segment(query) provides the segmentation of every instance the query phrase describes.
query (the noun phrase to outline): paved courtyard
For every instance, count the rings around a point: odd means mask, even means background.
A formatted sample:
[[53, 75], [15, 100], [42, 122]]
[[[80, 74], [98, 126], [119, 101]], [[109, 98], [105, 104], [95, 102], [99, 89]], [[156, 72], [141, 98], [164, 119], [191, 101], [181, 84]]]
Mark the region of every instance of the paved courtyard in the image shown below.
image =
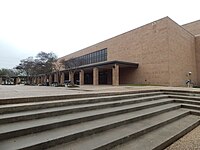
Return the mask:
[[160, 89], [165, 89], [182, 90], [199, 91], [200, 93], [200, 89], [198, 88], [175, 87], [153, 86], [117, 86], [103, 85], [97, 86], [89, 85], [85, 85], [78, 87], [73, 88], [63, 87], [43, 86], [36, 86], [16, 85], [0, 85], [0, 99], [14, 98], [25, 97], [33, 97], [46, 96], [65, 95], [83, 94], [92, 93], [102, 93], [119, 92], [136, 91]]
[[198, 88], [177, 87], [173, 87], [155, 86], [119, 86], [99, 85], [101, 86], [86, 85], [74, 88], [63, 87], [43, 86], [35, 86], [17, 85], [0, 85], [0, 99], [14, 98], [25, 97], [33, 97], [46, 96], [65, 95], [83, 94], [92, 93], [103, 93], [120, 92], [137, 91], [146, 90], [165, 89], [182, 90], [199, 91], [200, 93], [200, 89]]

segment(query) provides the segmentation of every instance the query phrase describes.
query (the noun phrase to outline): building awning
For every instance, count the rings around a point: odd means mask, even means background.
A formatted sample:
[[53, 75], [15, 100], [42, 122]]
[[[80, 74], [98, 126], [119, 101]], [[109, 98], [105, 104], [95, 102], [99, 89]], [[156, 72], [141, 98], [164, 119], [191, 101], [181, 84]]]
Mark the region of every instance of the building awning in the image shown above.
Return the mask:
[[[76, 68], [77, 70], [84, 69], [90, 69], [95, 67], [102, 68], [112, 68], [115, 64], [119, 65], [120, 68], [138, 68], [139, 64], [140, 63], [136, 63], [121, 61], [105, 61], [103, 62], [95, 63], [86, 65], [80, 66]], [[68, 71], [70, 69], [67, 69], [64, 71]], [[75, 69], [74, 67], [73, 69]]]

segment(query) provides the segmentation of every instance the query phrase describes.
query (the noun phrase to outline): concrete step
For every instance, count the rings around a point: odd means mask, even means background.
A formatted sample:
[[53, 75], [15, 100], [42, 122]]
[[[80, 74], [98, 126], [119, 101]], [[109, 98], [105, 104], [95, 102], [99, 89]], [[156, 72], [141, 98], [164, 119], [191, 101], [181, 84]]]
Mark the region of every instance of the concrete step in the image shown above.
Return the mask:
[[134, 109], [130, 112], [129, 110], [130, 108], [136, 108], [140, 106], [141, 106], [141, 104], [139, 105], [123, 107], [105, 109], [89, 111], [84, 112], [80, 113], [69, 114], [56, 117], [51, 117], [40, 119], [38, 119], [27, 121], [18, 122], [0, 125], [0, 140], [16, 137], [39, 132], [56, 128], [64, 126], [66, 126], [83, 122], [90, 121], [103, 118], [107, 119], [108, 117], [112, 118], [110, 119], [121, 118], [121, 120], [128, 119], [124, 122], [128, 122], [128, 120], [132, 120], [136, 121], [138, 119], [136, 118], [142, 119], [168, 111], [177, 109], [181, 108], [181, 105], [175, 104], [167, 104], [159, 106], [152, 106], [150, 109], [147, 105], [148, 105], [154, 102], [147, 102], [149, 103], [144, 103], [143, 106], [147, 106], [146, 109], [138, 110], [137, 108], [135, 112]]
[[127, 105], [121, 105], [117, 106], [110, 108], [112, 107], [100, 107], [102, 106], [98, 104], [94, 106], [93, 107], [89, 106], [84, 107], [84, 106], [77, 107], [77, 105], [73, 107], [72, 106], [68, 107], [61, 107], [38, 110], [21, 112], [17, 113], [4, 114], [0, 115], [0, 124], [10, 123], [14, 122], [23, 121], [34, 119], [38, 119], [47, 117], [70, 114], [70, 113], [74, 114], [75, 113], [94, 110], [101, 109], [106, 109], [113, 110], [113, 112], [109, 115], [113, 114], [114, 115], [118, 113], [123, 113], [129, 111], [133, 111], [151, 107], [171, 103], [174, 101], [171, 99], [162, 99], [151, 101], [153, 100], [147, 101], [145, 103], [144, 98], [141, 103], [138, 103], [128, 104], [128, 108]]
[[199, 111], [200, 111], [200, 106], [196, 105], [188, 104], [181, 104], [181, 107], [189, 109], [192, 111], [196, 110]]
[[170, 92], [183, 93], [197, 94], [200, 94], [200, 92], [196, 90], [191, 90], [191, 88], [188, 89], [160, 89], [161, 92]]
[[[139, 94], [121, 95], [104, 97], [90, 98], [79, 99], [69, 100], [60, 100], [52, 101], [38, 102], [26, 103], [14, 104], [0, 105], [0, 112], [1, 114], [6, 113], [14, 112], [31, 110], [48, 108], [57, 107], [74, 105], [87, 104], [93, 103], [104, 102], [113, 101], [130, 99], [144, 97], [149, 97], [158, 95], [159, 97], [160, 93], [156, 92], [158, 93], [150, 93], [142, 95], [143, 94]], [[167, 97], [169, 96], [164, 96]]]
[[189, 110], [192, 115], [200, 116], [200, 106], [189, 104], [184, 104], [178, 103], [182, 106], [180, 107], [188, 110]]
[[153, 150], [160, 150], [165, 148], [181, 137], [183, 136], [199, 125], [199, 121], [200, 117], [199, 116], [189, 115], [188, 116], [166, 125], [159, 128], [141, 136], [125, 143], [114, 148], [111, 150]]
[[0, 105], [11, 104], [24, 103], [35, 102], [50, 101], [61, 100], [65, 100], [70, 99], [68, 100], [75, 99], [94, 98], [101, 97], [105, 97], [121, 95], [121, 96], [123, 95], [140, 94], [138, 95], [144, 94], [159, 93], [164, 93], [159, 91], [161, 90], [143, 90], [141, 91], [135, 91], [121, 92], [97, 93], [78, 94], [70, 95], [61, 95], [51, 96], [33, 97], [18, 98], [0, 99]]
[[[79, 138], [80, 143], [86, 140], [81, 138], [80, 137], [86, 138], [90, 144], [79, 144], [76, 140], [72, 145], [76, 147], [77, 145], [81, 146], [81, 149], [95, 149], [99, 148], [106, 149], [112, 147], [125, 139], [129, 139], [143, 134], [149, 132], [162, 126], [172, 122], [185, 116], [189, 115], [189, 110], [179, 109], [157, 115], [152, 117], [140, 120], [136, 122], [130, 121], [127, 122], [124, 117], [124, 123], [116, 127], [115, 124], [119, 121], [117, 117], [115, 121], [113, 117], [105, 118], [89, 122], [86, 122], [70, 126], [63, 127], [42, 132], [24, 136], [19, 137], [6, 140], [0, 142], [0, 149], [8, 150], [17, 149], [43, 149], [57, 145], [65, 142], [69, 142]], [[135, 113], [129, 114], [131, 117]], [[69, 145], [67, 148], [71, 148]], [[84, 148], [85, 145], [88, 148]]]
[[190, 96], [179, 95], [173, 94], [169, 94], [169, 96], [168, 94], [169, 98], [180, 99], [185, 100], [183, 99], [188, 100], [193, 100], [200, 101], [200, 97]]
[[166, 90], [161, 92], [163, 92], [163, 94], [174, 95], [187, 96], [200, 97], [200, 93], [198, 92], [195, 93], [187, 91], [176, 91]]
[[193, 115], [200, 116], [200, 110], [187, 109], [191, 111], [189, 112]]
[[28, 111], [40, 109], [54, 108], [59, 107], [62, 109], [64, 105], [65, 106], [68, 108], [69, 112], [66, 111], [65, 113], [71, 113], [75, 111], [74, 109], [77, 108], [78, 111], [84, 111], [90, 109], [96, 109], [100, 107], [112, 107], [122, 105], [132, 104], [137, 103], [154, 100], [165, 98], [169, 97], [165, 95], [159, 95], [157, 96], [149, 96], [138, 98], [133, 99], [128, 99], [116, 100], [105, 102], [92, 103], [75, 105], [68, 105], [68, 103], [67, 101], [57, 102], [45, 102], [35, 103], [20, 105], [18, 104], [14, 106], [7, 105], [5, 106], [0, 106], [0, 113], [2, 114], [18, 112], [23, 111]]
[[52, 150], [70, 149], [77, 150], [83, 149], [84, 150], [102, 149], [103, 150], [107, 149], [111, 149], [112, 147], [139, 136], [147, 133], [164, 125], [184, 117], [188, 115], [188, 111], [182, 110], [184, 109], [180, 109], [178, 110], [172, 111], [158, 115], [158, 116], [151, 117], [147, 119], [145, 119], [132, 123], [127, 124], [116, 128], [99, 133], [91, 135], [86, 137], [82, 137], [78, 139], [68, 143], [63, 144], [50, 148]]
[[200, 106], [200, 101], [196, 100], [180, 99], [174, 99], [174, 102], [179, 103], [186, 104], [190, 104]]

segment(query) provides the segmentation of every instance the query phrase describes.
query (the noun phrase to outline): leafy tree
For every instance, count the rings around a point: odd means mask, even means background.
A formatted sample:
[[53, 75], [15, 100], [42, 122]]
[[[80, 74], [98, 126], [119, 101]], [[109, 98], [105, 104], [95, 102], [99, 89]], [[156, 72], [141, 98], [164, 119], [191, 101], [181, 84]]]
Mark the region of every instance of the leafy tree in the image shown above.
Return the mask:
[[16, 69], [20, 70], [22, 72], [27, 76], [34, 75], [35, 73], [34, 74], [35, 70], [34, 71], [35, 67], [35, 61], [33, 57], [28, 57], [28, 58], [21, 60], [19, 65], [15, 67], [17, 68]]
[[32, 76], [34, 76], [42, 74], [47, 74], [52, 72], [54, 67], [54, 63], [57, 58], [57, 56], [53, 53], [52, 52], [50, 53], [41, 52], [36, 55], [36, 58], [30, 57], [27, 58], [20, 61], [20, 64], [16, 66], [16, 69], [20, 71], [22, 73], [27, 76], [27, 80], [30, 84], [29, 80], [29, 77]]
[[0, 77], [5, 76], [6, 76], [7, 73], [6, 73], [4, 69], [0, 69]]
[[20, 72], [16, 70], [12, 69], [7, 69], [4, 68], [0, 69], [0, 76], [1, 80], [0, 81], [1, 83], [3, 81], [5, 85], [5, 81], [7, 84], [9, 82], [10, 84], [12, 80], [14, 83], [14, 77], [18, 77], [16, 76], [20, 75]]
[[0, 77], [14, 77], [19, 75], [20, 74], [17, 70], [11, 69], [7, 69], [3, 68], [1, 69], [0, 70]]
[[20, 64], [15, 68], [19, 70], [20, 70], [26, 74], [28, 76], [32, 76], [36, 75], [43, 74], [51, 73], [53, 70], [53, 66], [54, 66], [53, 64], [54, 62], [57, 58], [57, 56], [53, 53], [52, 52], [50, 53], [41, 52], [37, 54], [36, 59], [32, 58], [34, 57], [29, 57], [20, 61]]
[[57, 58], [57, 57], [54, 53], [50, 52], [52, 53], [39, 52], [41, 53], [38, 53], [36, 57], [35, 62], [37, 73], [38, 74], [42, 74], [51, 73], [55, 67], [53, 66], [55, 66], [55, 62]]

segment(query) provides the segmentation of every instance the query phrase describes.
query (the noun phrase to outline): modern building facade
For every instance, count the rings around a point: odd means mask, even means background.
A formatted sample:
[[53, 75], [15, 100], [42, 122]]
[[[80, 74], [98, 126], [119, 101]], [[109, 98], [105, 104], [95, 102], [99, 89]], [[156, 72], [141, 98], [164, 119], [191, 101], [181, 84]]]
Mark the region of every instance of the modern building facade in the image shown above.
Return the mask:
[[[46, 82], [47, 79], [50, 83], [55, 82], [64, 83], [65, 80], [78, 81], [81, 85], [86, 84], [100, 85], [101, 84], [117, 85], [136, 84], [161, 85], [170, 86], [186, 86], [186, 82], [189, 78], [195, 85], [200, 85], [200, 20], [183, 25], [179, 25], [168, 17], [166, 17], [143, 26], [114, 37], [83, 49], [74, 53], [70, 54], [58, 59], [58, 64], [63, 58], [66, 62], [66, 65], [73, 62], [77, 62], [75, 67], [76, 69], [75, 74], [69, 71], [66, 66], [59, 70], [61, 72], [55, 72], [49, 75], [45, 75], [35, 78], [35, 82], [40, 83]], [[189, 71], [193, 74], [188, 75]]]

